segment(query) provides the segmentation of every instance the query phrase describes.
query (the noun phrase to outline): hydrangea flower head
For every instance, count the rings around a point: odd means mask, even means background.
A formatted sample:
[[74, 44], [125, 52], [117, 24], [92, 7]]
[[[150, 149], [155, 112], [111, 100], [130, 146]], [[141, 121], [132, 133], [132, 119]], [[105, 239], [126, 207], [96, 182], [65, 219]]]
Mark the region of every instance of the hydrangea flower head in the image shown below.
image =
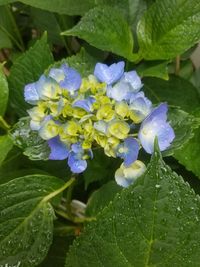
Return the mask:
[[[142, 90], [142, 82], [136, 71], [124, 72], [124, 61], [107, 66], [107, 64], [97, 63], [94, 70], [94, 74], [82, 78], [78, 71], [64, 64], [59, 68], [51, 68], [48, 75], [42, 75], [39, 80], [33, 83], [26, 85], [24, 91], [25, 101], [34, 106], [27, 111], [31, 119], [30, 126], [33, 131], [37, 131], [39, 136], [46, 141], [50, 149], [49, 160], [66, 160], [66, 162], [73, 173], [82, 173], [87, 167], [87, 161], [93, 158], [93, 150], [99, 147], [103, 148], [105, 154], [110, 157], [120, 157], [123, 161], [121, 167], [117, 170], [115, 176], [117, 183], [123, 186], [127, 186], [135, 180], [145, 169], [144, 164], [137, 160], [141, 144], [148, 153], [152, 153], [154, 140], [157, 135], [161, 151], [165, 149], [170, 145], [174, 137], [174, 132], [166, 119], [167, 108], [166, 104], [162, 104], [153, 110], [151, 101], [144, 94]], [[141, 122], [139, 134], [136, 129]]]

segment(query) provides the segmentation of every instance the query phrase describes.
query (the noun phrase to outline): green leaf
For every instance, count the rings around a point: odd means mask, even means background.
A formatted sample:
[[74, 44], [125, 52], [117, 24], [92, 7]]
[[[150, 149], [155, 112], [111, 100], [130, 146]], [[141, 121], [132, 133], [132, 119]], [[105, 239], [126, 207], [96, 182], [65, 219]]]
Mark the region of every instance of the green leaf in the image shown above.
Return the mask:
[[200, 98], [196, 88], [189, 82], [181, 78], [174, 76], [170, 76], [170, 79], [167, 81], [155, 78], [144, 78], [143, 80], [144, 86], [144, 90], [147, 96], [155, 103], [163, 102], [167, 102], [170, 105], [178, 106], [185, 111], [189, 113], [193, 112], [195, 109], [199, 107], [200, 102]]
[[167, 68], [168, 62], [164, 61], [166, 62], [145, 62], [136, 67], [136, 69], [138, 73], [141, 77], [155, 77], [160, 78], [166, 80], [170, 79], [169, 78], [168, 73], [168, 66]]
[[200, 128], [196, 130], [194, 134], [194, 137], [187, 142], [181, 149], [175, 152], [174, 156], [181, 164], [185, 166], [187, 170], [192, 171], [196, 176], [200, 178], [200, 163], [199, 165], [200, 159], [200, 148], [199, 144], [200, 136]]
[[0, 157], [0, 167], [1, 165], [5, 159], [8, 153], [12, 148], [13, 147], [13, 143], [11, 139], [8, 135], [3, 135], [5, 136], [0, 136], [0, 152], [1, 150]]
[[66, 255], [66, 251], [68, 250], [70, 245], [72, 244], [73, 238], [72, 236], [58, 237], [60, 236], [54, 236], [53, 242], [50, 249], [48, 254], [44, 261], [39, 267], [63, 267], [65, 262]]
[[15, 2], [15, 0], [0, 0], [0, 6], [3, 5], [9, 4], [10, 3]]
[[[47, 11], [32, 7], [30, 10], [31, 12], [31, 17], [33, 20], [33, 24], [39, 32], [43, 32], [47, 31], [48, 35], [48, 39], [49, 39], [51, 43], [63, 46], [66, 45], [64, 37], [60, 35], [61, 31], [62, 31], [57, 18], [55, 14]], [[71, 26], [72, 25], [68, 26], [71, 27]]]
[[[192, 138], [180, 149], [176, 151], [175, 152], [174, 156], [181, 164], [185, 166], [187, 170], [192, 171], [196, 176], [200, 178], [200, 163], [199, 165], [200, 159], [200, 148], [199, 144], [200, 136], [200, 126], [199, 128], [195, 130], [193, 138]], [[196, 110], [195, 114], [199, 119], [200, 121], [200, 110]]]
[[62, 60], [51, 65], [46, 72], [48, 73], [49, 69], [53, 67], [59, 67], [63, 64], [65, 63], [69, 64], [70, 67], [72, 67], [78, 71], [82, 76], [82, 77], [86, 77], [91, 74], [93, 74], [95, 65], [96, 63], [96, 59], [94, 58], [86, 52], [84, 48], [81, 48], [80, 52], [75, 55], [72, 56]]
[[17, 25], [16, 24], [13, 14], [9, 6], [0, 6], [0, 41], [1, 39], [0, 45], [0, 49], [3, 48], [12, 48], [13, 44], [14, 45], [20, 50], [23, 51], [24, 47], [22, 39]]
[[117, 193], [121, 192], [122, 188], [114, 181], [110, 181], [94, 192], [92, 194], [88, 201], [86, 211], [86, 215], [90, 217], [96, 216], [99, 212], [103, 210], [104, 206], [105, 207], [113, 200]]
[[170, 0], [163, 1], [156, 1], [148, 10], [139, 22], [137, 29], [140, 50], [138, 51], [142, 58], [149, 60], [160, 59], [170, 59], [174, 57], [183, 53], [192, 46], [199, 41], [200, 37], [200, 3], [195, 0], [174, 0], [173, 2]]
[[24, 86], [29, 83], [34, 82], [39, 78], [47, 67], [53, 62], [53, 58], [49, 47], [47, 43], [47, 37], [45, 33], [42, 38], [35, 43], [33, 47], [28, 50], [28, 51], [18, 58], [16, 60], [11, 68], [9, 79], [10, 97], [11, 105], [12, 107], [18, 115], [22, 116], [26, 115], [26, 111], [30, 106], [24, 102]]
[[23, 154], [29, 157], [29, 159], [34, 160], [45, 160], [49, 159], [50, 149], [46, 141], [41, 138], [38, 134], [37, 131], [32, 131], [30, 128], [30, 119], [29, 117], [25, 117], [23, 118], [22, 118], [15, 124], [10, 133], [14, 144], [19, 147], [23, 150]]
[[52, 240], [54, 212], [49, 200], [54, 196], [61, 191], [63, 184], [62, 180], [52, 176], [36, 175], [32, 175], [28, 176], [20, 177], [0, 185], [0, 225], [1, 223], [0, 232], [0, 264], [4, 266], [5, 264], [16, 265], [20, 262], [20, 266], [25, 267], [29, 266], [30, 267], [38, 265], [46, 255]]
[[116, 54], [132, 60], [133, 54], [132, 55], [133, 45], [133, 38], [129, 27], [126, 21], [123, 16], [118, 9], [114, 9], [108, 6], [103, 6], [101, 7], [97, 7], [91, 10], [81, 19], [79, 23], [70, 30], [68, 30], [63, 33], [65, 35], [73, 35], [85, 40], [92, 45], [98, 48], [103, 50], [110, 51]]
[[61, 14], [76, 15], [81, 15], [83, 14], [91, 8], [92, 8], [94, 4], [94, 0], [86, 0], [82, 1], [78, 0], [51, 0], [49, 3], [49, 0], [42, 0], [44, 1], [36, 0], [21, 0], [22, 3], [35, 7], [53, 12], [56, 12]]
[[[19, 2], [38, 8], [46, 10], [52, 12], [56, 12], [61, 14], [76, 15], [81, 15], [85, 13], [87, 11], [94, 6], [95, 1], [93, 0], [86, 0], [82, 1], [78, 0], [50, 0], [52, 1], [46, 0], [41, 1], [39, 0], [20, 0]], [[13, 3], [17, 1], [15, 0], [0, 0], [0, 5], [8, 4], [9, 3]]]
[[83, 234], [76, 240], [71, 248], [66, 261], [66, 267], [90, 267], [94, 266], [98, 267], [102, 266], [111, 267], [115, 266], [120, 267], [138, 267], [157, 266], [168, 267], [175, 266], [179, 267], [198, 266], [200, 259], [200, 248], [199, 246], [200, 234], [199, 222], [200, 218], [200, 199], [183, 179], [171, 170], [162, 160], [160, 154], [156, 152], [151, 161], [145, 174], [139, 178], [134, 184], [117, 195], [113, 202], [97, 216], [97, 220], [87, 225]]
[[6, 111], [8, 98], [9, 92], [7, 80], [3, 72], [3, 65], [0, 64], [0, 116], [3, 116], [5, 112]]
[[200, 125], [200, 119], [197, 118], [192, 115], [190, 115], [186, 112], [177, 108], [172, 108], [172, 106], [169, 110], [168, 119], [170, 123], [170, 124], [174, 130], [175, 134], [175, 138], [169, 148], [163, 152], [163, 155], [166, 156], [172, 155], [178, 150], [184, 146], [194, 135], [195, 129], [199, 127]]

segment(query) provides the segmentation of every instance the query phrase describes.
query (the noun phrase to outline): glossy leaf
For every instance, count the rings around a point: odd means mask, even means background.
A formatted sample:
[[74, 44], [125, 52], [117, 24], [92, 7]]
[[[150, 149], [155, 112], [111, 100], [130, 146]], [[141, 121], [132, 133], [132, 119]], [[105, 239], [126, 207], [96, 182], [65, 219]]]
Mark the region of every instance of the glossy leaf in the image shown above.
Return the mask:
[[49, 159], [50, 149], [46, 141], [42, 139], [41, 138], [36, 131], [32, 131], [30, 128], [30, 119], [29, 117], [25, 117], [20, 119], [18, 123], [15, 124], [11, 131], [11, 136], [15, 145], [19, 147], [23, 150], [24, 155], [28, 156], [31, 160], [45, 160]]
[[199, 144], [200, 136], [200, 128], [196, 130], [194, 134], [194, 137], [187, 142], [180, 150], [176, 151], [174, 156], [181, 164], [185, 166], [187, 170], [192, 171], [196, 176], [200, 178], [200, 163], [199, 165], [200, 159], [200, 148]]
[[154, 77], [162, 79], [167, 80], [169, 79], [168, 72], [168, 68], [167, 66], [168, 62], [164, 61], [166, 62], [145, 62], [136, 67], [136, 69], [138, 73], [141, 77]]
[[176, 57], [184, 52], [200, 40], [200, 30], [199, 26], [200, 20], [200, 2], [193, 0], [173, 0], [175, 1], [167, 0], [164, 1], [156, 1], [148, 10], [139, 22], [137, 29], [140, 50], [138, 51], [142, 58], [149, 60], [162, 59], [170, 59]]
[[86, 211], [86, 215], [91, 217], [95, 216], [101, 211], [113, 200], [117, 193], [121, 192], [122, 188], [113, 180], [105, 184], [97, 190], [93, 192], [93, 193], [89, 199], [87, 204]]
[[24, 86], [29, 83], [36, 81], [43, 73], [46, 68], [53, 62], [53, 58], [49, 47], [47, 43], [47, 37], [45, 33], [42, 38], [35, 43], [33, 47], [31, 47], [28, 51], [18, 58], [16, 60], [11, 68], [10, 76], [9, 77], [10, 99], [12, 108], [14, 108], [16, 113], [21, 116], [26, 115], [26, 110], [28, 109], [29, 105], [26, 104], [24, 100]]
[[[200, 148], [199, 144], [200, 136], [200, 126], [199, 128], [195, 130], [193, 138], [192, 138], [180, 149], [175, 152], [174, 156], [181, 164], [185, 166], [187, 170], [192, 171], [196, 176], [200, 178], [200, 163], [199, 165], [200, 159]], [[199, 110], [195, 112], [196, 117], [200, 120], [200, 110]]]
[[3, 116], [6, 110], [7, 106], [9, 92], [7, 80], [3, 72], [3, 67], [0, 63], [0, 116]]
[[65, 267], [90, 267], [94, 266], [98, 267], [102, 266], [111, 267], [115, 266], [120, 267], [131, 267], [160, 266], [164, 267], [179, 266], [185, 267], [192, 266], [198, 266], [200, 259], [200, 249], [199, 245], [200, 235], [199, 223], [200, 217], [200, 199], [183, 179], [171, 170], [163, 161], [160, 155], [156, 151], [151, 161], [145, 174], [141, 177], [131, 186], [117, 195], [113, 202], [98, 215], [96, 221], [87, 225], [83, 234], [75, 241], [68, 254]]
[[56, 177], [40, 175], [31, 175], [29, 176], [20, 177], [0, 185], [0, 225], [1, 223], [0, 232], [0, 264], [4, 266], [7, 264], [16, 266], [20, 261], [20, 266], [24, 267], [29, 266], [37, 266], [46, 255], [52, 240], [54, 212], [52, 206], [48, 201], [54, 196], [56, 190], [59, 190], [64, 183]]
[[193, 116], [184, 111], [174, 107], [175, 108], [170, 108], [168, 114], [168, 119], [170, 123], [170, 124], [174, 130], [175, 134], [175, 138], [172, 143], [170, 147], [164, 151], [163, 150], [163, 155], [167, 156], [172, 155], [178, 150], [184, 146], [191, 138], [193, 138], [195, 130], [196, 129], [200, 126], [200, 119]]
[[0, 157], [0, 167], [2, 163], [5, 159], [7, 155], [12, 148], [13, 147], [13, 143], [11, 139], [8, 135], [3, 135], [5, 136], [0, 136], [0, 152], [1, 150]]
[[189, 82], [184, 79], [174, 76], [170, 76], [170, 79], [167, 81], [161, 79], [153, 78], [144, 78], [143, 80], [144, 86], [144, 90], [147, 96], [155, 103], [163, 102], [167, 102], [169, 105], [178, 106], [185, 111], [189, 113], [193, 112], [195, 109], [199, 107], [200, 101], [200, 97], [198, 93], [196, 88]]
[[129, 27], [125, 19], [122, 15], [118, 9], [114, 9], [108, 6], [102, 7], [97, 7], [91, 10], [87, 13], [85, 15], [80, 21], [80, 22], [71, 29], [64, 32], [63, 35], [73, 35], [85, 40], [92, 45], [100, 49], [112, 52], [116, 54], [132, 60], [133, 38]]

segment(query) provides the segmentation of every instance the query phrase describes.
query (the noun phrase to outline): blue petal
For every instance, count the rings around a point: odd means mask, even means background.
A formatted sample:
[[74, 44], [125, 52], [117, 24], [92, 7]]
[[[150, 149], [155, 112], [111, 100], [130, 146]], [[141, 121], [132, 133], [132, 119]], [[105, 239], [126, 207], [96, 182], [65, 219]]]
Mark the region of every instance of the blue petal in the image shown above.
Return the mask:
[[46, 100], [50, 99], [54, 99], [58, 96], [57, 95], [59, 89], [59, 86], [57, 82], [53, 79], [51, 77], [47, 77], [44, 75], [42, 75], [36, 84], [36, 89], [38, 93], [40, 99]]
[[97, 63], [95, 67], [94, 74], [96, 77], [100, 82], [104, 82], [110, 85], [119, 80], [122, 76], [124, 72], [124, 68], [125, 64], [122, 60], [121, 62], [112, 64], [113, 65], [107, 66], [106, 64], [98, 63]]
[[77, 143], [73, 144], [72, 143], [71, 149], [74, 153], [79, 154], [77, 153], [81, 154], [79, 153], [83, 154], [84, 151], [80, 142]]
[[156, 135], [158, 139], [158, 144], [161, 151], [162, 151], [169, 147], [175, 136], [174, 132], [172, 128], [166, 120], [167, 120], [167, 104], [163, 103], [162, 103], [150, 113], [150, 114], [142, 123], [139, 132], [138, 136], [140, 140], [143, 147], [147, 153], [152, 154], [154, 151], [154, 142]]
[[151, 111], [152, 107], [152, 105], [151, 101], [147, 98], [145, 96], [143, 92], [139, 92], [135, 94], [133, 94], [131, 95], [130, 100], [130, 104], [129, 106], [131, 111], [133, 111], [138, 118], [138, 123], [140, 120], [140, 122], [148, 116]]
[[92, 112], [92, 105], [96, 100], [92, 97], [88, 97], [87, 99], [79, 100], [75, 101], [73, 105], [73, 107], [78, 107], [83, 109], [88, 112]]
[[24, 94], [25, 100], [26, 102], [32, 104], [36, 104], [39, 99], [39, 97], [36, 87], [36, 83], [31, 83], [27, 85], [26, 85], [24, 90]]
[[136, 71], [131, 71], [129, 72], [125, 72], [121, 80], [129, 84], [132, 90], [130, 91], [134, 92], [138, 92], [141, 89], [143, 85], [140, 78], [137, 73]]
[[63, 70], [61, 69], [56, 68], [52, 68], [49, 73], [49, 77], [53, 78], [55, 80], [59, 83], [65, 79], [65, 74]]
[[63, 160], [67, 158], [69, 154], [69, 150], [66, 145], [62, 142], [61, 142], [59, 137], [58, 136], [53, 138], [49, 140], [48, 139], [48, 144], [51, 150], [51, 152], [49, 156], [49, 159], [54, 160]]
[[73, 152], [70, 152], [68, 159], [68, 164], [70, 168], [73, 173], [82, 173], [87, 167], [87, 161], [85, 160], [83, 160], [78, 157], [77, 158], [77, 154]]
[[126, 167], [133, 163], [133, 162], [137, 160], [139, 151], [139, 145], [136, 139], [131, 137], [129, 137], [124, 140], [124, 143], [120, 144], [117, 148], [117, 156], [122, 157], [120, 158], [124, 159], [124, 166]]
[[65, 79], [59, 83], [61, 87], [70, 91], [75, 91], [79, 89], [82, 81], [81, 76], [75, 69], [71, 68], [64, 64], [62, 67], [61, 67], [64, 72], [65, 76]]
[[122, 163], [120, 167], [115, 173], [115, 179], [118, 185], [125, 187], [127, 187], [135, 182], [135, 180], [139, 177], [146, 171], [146, 167], [143, 162], [137, 160], [129, 166], [127, 167]]
[[113, 86], [108, 86], [107, 89], [107, 95], [108, 97], [113, 99], [117, 101], [127, 100], [129, 95], [130, 89], [129, 85], [126, 83], [121, 81], [119, 82], [112, 87]]

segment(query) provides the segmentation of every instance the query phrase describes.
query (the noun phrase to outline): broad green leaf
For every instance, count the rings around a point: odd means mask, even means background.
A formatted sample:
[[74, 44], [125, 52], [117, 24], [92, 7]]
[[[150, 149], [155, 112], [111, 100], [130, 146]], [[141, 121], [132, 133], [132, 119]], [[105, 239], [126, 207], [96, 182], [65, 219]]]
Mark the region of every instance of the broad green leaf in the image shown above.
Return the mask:
[[137, 66], [136, 69], [138, 73], [141, 77], [153, 77], [160, 78], [166, 80], [170, 79], [169, 78], [168, 73], [168, 66], [167, 68], [168, 62], [164, 61], [166, 62], [145, 62]]
[[81, 15], [83, 14], [91, 8], [92, 8], [94, 4], [94, 0], [86, 0], [82, 1], [78, 0], [51, 0], [49, 3], [49, 0], [42, 0], [44, 1], [36, 0], [23, 0], [19, 1], [21, 2], [28, 5], [53, 12], [56, 12], [61, 14], [76, 15]]
[[63, 64], [65, 63], [69, 64], [70, 67], [72, 67], [78, 71], [82, 76], [82, 77], [86, 77], [94, 72], [94, 69], [96, 62], [95, 58], [94, 58], [85, 51], [86, 50], [82, 48], [78, 54], [77, 52], [77, 54], [62, 60], [53, 64], [48, 68], [47, 72], [47, 74], [51, 67], [59, 67]]
[[190, 79], [190, 81], [197, 89], [199, 93], [200, 96], [200, 68], [199, 68], [197, 69], [193, 72], [193, 74]]
[[13, 147], [13, 143], [11, 139], [8, 135], [3, 135], [5, 136], [0, 136], [0, 153], [1, 151], [0, 156], [0, 167], [2, 163], [5, 159], [8, 153], [12, 148]]
[[112, 52], [116, 54], [132, 60], [133, 38], [129, 27], [125, 19], [118, 9], [115, 9], [108, 6], [101, 6], [93, 9], [86, 13], [84, 17], [80, 21], [80, 22], [71, 29], [64, 32], [63, 35], [73, 35], [85, 40], [92, 45], [98, 48], [103, 50]]
[[[175, 152], [174, 156], [181, 164], [185, 166], [186, 169], [193, 172], [196, 176], [200, 178], [200, 163], [199, 165], [200, 159], [200, 148], [199, 144], [200, 136], [200, 126], [199, 128], [195, 130], [193, 138], [192, 138], [180, 149], [176, 151]], [[200, 110], [197, 110], [194, 115], [200, 120]]]
[[73, 240], [73, 236], [66, 236], [64, 237], [54, 236], [53, 242], [51, 246], [48, 254], [44, 261], [38, 266], [41, 267], [63, 267], [65, 262], [66, 255], [66, 251], [68, 250], [70, 245], [71, 245]]
[[[81, 15], [85, 13], [87, 11], [94, 6], [95, 2], [94, 0], [86, 0], [82, 1], [78, 0], [50, 0], [52, 1], [46, 0], [41, 1], [39, 0], [20, 0], [19, 2], [38, 8], [46, 10], [52, 12], [56, 12], [61, 14], [76, 15]], [[15, 0], [0, 0], [0, 5], [3, 5], [9, 3], [13, 3], [17, 1]]]
[[112, 7], [118, 8], [122, 13], [128, 22], [132, 29], [136, 28], [137, 23], [139, 19], [145, 10], [146, 10], [147, 4], [145, 0], [103, 0], [97, 0], [95, 1], [94, 1], [97, 6], [108, 5]]
[[192, 171], [196, 176], [200, 178], [200, 147], [199, 143], [200, 139], [200, 128], [199, 128], [195, 131], [194, 136], [194, 137], [187, 142], [181, 149], [175, 152], [174, 156], [181, 164], [185, 166], [187, 170]]
[[19, 147], [23, 150], [23, 154], [29, 157], [29, 159], [34, 160], [45, 160], [49, 159], [50, 149], [46, 141], [41, 138], [38, 134], [37, 131], [32, 131], [30, 127], [30, 119], [29, 117], [25, 117], [23, 118], [22, 118], [15, 124], [10, 133], [14, 144]]
[[184, 146], [191, 138], [193, 138], [195, 130], [196, 129], [200, 126], [200, 119], [193, 116], [184, 111], [174, 107], [169, 109], [168, 118], [170, 124], [174, 130], [175, 134], [175, 138], [169, 148], [163, 152], [163, 155], [167, 156], [172, 155], [178, 150]]
[[8, 6], [0, 6], [0, 41], [1, 39], [0, 45], [0, 49], [3, 48], [12, 48], [12, 46], [14, 46], [18, 47], [18, 49], [22, 51], [24, 48], [23, 42], [21, 36], [19, 32], [18, 26], [16, 24], [13, 14], [11, 10]]
[[163, 102], [167, 102], [170, 105], [179, 106], [185, 111], [189, 113], [193, 112], [195, 109], [199, 107], [200, 103], [200, 98], [196, 88], [189, 82], [181, 78], [174, 76], [170, 76], [170, 79], [167, 81], [155, 78], [144, 78], [143, 80], [144, 86], [144, 90], [147, 96], [155, 103]]
[[[31, 17], [33, 20], [33, 24], [36, 28], [38, 30], [43, 33], [43, 32], [47, 31], [48, 35], [48, 39], [51, 43], [59, 45], [65, 46], [66, 44], [64, 37], [60, 35], [61, 31], [62, 31], [60, 26], [59, 21], [56, 15], [56, 14], [47, 11], [32, 7], [30, 10], [31, 12]], [[69, 28], [73, 26], [72, 25], [73, 20], [71, 17], [68, 21], [71, 19], [71, 23], [68, 22], [69, 26], [68, 25]], [[65, 17], [64, 16], [61, 18], [65, 21], [66, 21]]]
[[0, 5], [4, 5], [15, 2], [15, 0], [0, 0]]
[[51, 198], [61, 191], [63, 185], [63, 181], [53, 176], [37, 175], [32, 175], [28, 176], [20, 177], [0, 185], [0, 234], [0, 264], [4, 266], [7, 264], [16, 266], [20, 261], [20, 267], [28, 267], [37, 266], [47, 254], [49, 247], [52, 241], [54, 213], [53, 209], [49, 201]]
[[9, 77], [10, 99], [12, 108], [14, 108], [16, 113], [21, 116], [26, 115], [26, 109], [28, 109], [29, 105], [25, 103], [24, 98], [24, 86], [29, 83], [34, 82], [39, 79], [39, 78], [43, 73], [46, 68], [53, 62], [53, 58], [49, 47], [47, 43], [47, 36], [43, 34], [43, 37], [35, 43], [33, 47], [31, 47], [28, 51], [18, 58], [16, 60], [11, 68], [10, 76]]
[[159, 0], [154, 3], [147, 11], [144, 15], [139, 22], [137, 29], [140, 50], [138, 51], [142, 58], [149, 60], [160, 59], [170, 59], [174, 57], [183, 53], [192, 46], [199, 41], [200, 37], [200, 2], [195, 0], [173, 0], [175, 1], [167, 0], [163, 1]]
[[0, 41], [1, 39], [0, 45], [0, 49], [5, 48], [12, 48], [12, 43], [8, 36], [7, 36], [5, 32], [0, 29]]
[[0, 63], [0, 116], [3, 116], [6, 110], [8, 98], [9, 92], [7, 80], [3, 72], [3, 67]]
[[168, 267], [175, 266], [179, 267], [198, 266], [200, 261], [200, 248], [199, 246], [200, 234], [199, 222], [200, 218], [200, 199], [183, 179], [171, 170], [162, 160], [160, 154], [156, 152], [151, 161], [145, 174], [138, 179], [134, 184], [117, 195], [113, 202], [97, 216], [97, 220], [87, 225], [84, 232], [73, 244], [67, 257], [65, 267], [100, 267], [104, 266], [109, 267], [144, 267], [151, 266]]
[[86, 170], [84, 171], [83, 176], [85, 183], [85, 189], [87, 189], [90, 184], [94, 182], [99, 182], [100, 184], [106, 182], [107, 182], [112, 179], [113, 179], [115, 171], [119, 167], [120, 163], [120, 160], [107, 157], [104, 153], [102, 149], [97, 149], [99, 150], [94, 151], [94, 157], [92, 160], [88, 161], [88, 166]]
[[93, 192], [88, 201], [86, 211], [86, 215], [90, 217], [95, 216], [101, 211], [113, 200], [117, 193], [121, 192], [122, 188], [114, 181], [111, 181], [107, 183], [94, 192]]

